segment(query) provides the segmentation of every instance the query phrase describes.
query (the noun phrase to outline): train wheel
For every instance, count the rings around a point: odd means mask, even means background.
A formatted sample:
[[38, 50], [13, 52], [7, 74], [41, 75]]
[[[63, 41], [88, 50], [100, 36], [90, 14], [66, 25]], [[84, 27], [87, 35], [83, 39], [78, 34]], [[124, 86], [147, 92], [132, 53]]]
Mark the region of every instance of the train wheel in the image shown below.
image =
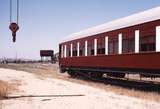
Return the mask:
[[78, 74], [74, 71], [71, 70], [67, 72], [72, 78], [75, 78], [77, 75]]
[[120, 73], [119, 76], [119, 78], [124, 78], [125, 77], [125, 73]]
[[140, 78], [144, 77], [147, 78], [155, 79], [157, 77], [155, 75], [149, 74], [140, 74]]
[[119, 78], [124, 78], [125, 77], [125, 73], [107, 73], [107, 76]]
[[94, 72], [90, 72], [89, 75], [89, 77], [94, 78], [102, 78], [103, 74], [103, 73]]
[[59, 68], [60, 73], [65, 73], [66, 69], [62, 66], [60, 64], [60, 70]]

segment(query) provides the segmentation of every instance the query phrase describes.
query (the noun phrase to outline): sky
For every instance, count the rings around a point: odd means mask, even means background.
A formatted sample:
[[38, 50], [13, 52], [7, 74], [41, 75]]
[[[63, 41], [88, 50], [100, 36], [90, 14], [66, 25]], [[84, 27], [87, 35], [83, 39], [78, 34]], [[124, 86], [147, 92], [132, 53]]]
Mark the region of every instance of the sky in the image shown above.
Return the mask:
[[[12, 42], [12, 37], [10, 29], [9, 31], [10, 17], [10, 7], [9, 9], [10, 0], [0, 0], [0, 54], [0, 58], [14, 58], [19, 57], [17, 58], [32, 59], [40, 59], [39, 51], [45, 49], [43, 50], [49, 49], [58, 52], [59, 47], [58, 46], [61, 41], [64, 38], [69, 35], [76, 32], [98, 25], [120, 18], [142, 11], [159, 6], [160, 6], [160, 0], [19, 0], [20, 9], [19, 18], [19, 30], [18, 30], [15, 43]], [[13, 21], [16, 21], [16, 0], [12, 0], [13, 4]]]

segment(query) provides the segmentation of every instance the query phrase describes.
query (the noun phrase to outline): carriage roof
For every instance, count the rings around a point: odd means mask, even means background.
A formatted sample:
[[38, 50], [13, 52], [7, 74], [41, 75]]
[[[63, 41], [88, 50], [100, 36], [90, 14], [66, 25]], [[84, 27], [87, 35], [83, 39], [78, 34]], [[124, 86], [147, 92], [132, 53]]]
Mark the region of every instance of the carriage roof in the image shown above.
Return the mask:
[[106, 23], [104, 23], [104, 24], [89, 28], [85, 30], [79, 31], [81, 32], [74, 33], [66, 37], [62, 42], [62, 43], [65, 42], [77, 39], [86, 37], [102, 33], [107, 32], [114, 30], [123, 28], [136, 25], [138, 24], [142, 24], [143, 23], [152, 21], [160, 19], [160, 6], [152, 9], [151, 9], [141, 12], [135, 14], [119, 19]]

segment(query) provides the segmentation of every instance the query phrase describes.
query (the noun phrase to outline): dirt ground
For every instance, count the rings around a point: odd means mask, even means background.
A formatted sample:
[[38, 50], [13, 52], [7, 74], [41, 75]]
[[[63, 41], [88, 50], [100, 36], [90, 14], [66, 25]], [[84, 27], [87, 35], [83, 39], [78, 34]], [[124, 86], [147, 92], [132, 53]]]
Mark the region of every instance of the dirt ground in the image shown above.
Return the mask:
[[[71, 77], [67, 74], [60, 74], [59, 71], [58, 64], [49, 64], [35, 63], [33, 64], [0, 64], [0, 68], [6, 68], [29, 72], [35, 74], [38, 78], [43, 79], [44, 77], [51, 78], [61, 79], [67, 81], [75, 83], [77, 83], [90, 86], [107, 92], [112, 92], [116, 94], [129, 96], [142, 99], [147, 100], [158, 102], [160, 102], [160, 83], [150, 82], [145, 84], [140, 82], [130, 81], [129, 82], [126, 80], [123, 81], [119, 80], [109, 79], [102, 81], [94, 81], [86, 79], [80, 77], [76, 78], [69, 78]], [[155, 80], [159, 81], [159, 78]], [[134, 76], [133, 78], [135, 78]]]
[[50, 78], [42, 76], [38, 76], [33, 73], [29, 73], [27, 72], [8, 69], [0, 68], [1, 81], [5, 81], [4, 80], [9, 83], [17, 83], [17, 87], [18, 91], [14, 91], [5, 98], [1, 99], [0, 101], [1, 105], [0, 109], [54, 109], [52, 108], [59, 109], [118, 109], [151, 109], [159, 109], [160, 105], [160, 103], [158, 102], [146, 100], [139, 99], [134, 97], [131, 97], [114, 93], [114, 92], [102, 90], [97, 88], [91, 87], [83, 84], [79, 84], [67, 81], [61, 80], [63, 79]]

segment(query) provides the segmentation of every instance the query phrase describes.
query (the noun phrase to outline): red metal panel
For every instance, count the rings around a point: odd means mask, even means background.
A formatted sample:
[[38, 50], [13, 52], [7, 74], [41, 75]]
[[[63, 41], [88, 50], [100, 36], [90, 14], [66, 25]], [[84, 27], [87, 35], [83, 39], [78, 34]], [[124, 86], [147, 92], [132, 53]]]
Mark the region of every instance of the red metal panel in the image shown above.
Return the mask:
[[132, 54], [112, 55], [93, 56], [85, 57], [80, 57], [66, 58], [60, 59], [60, 64], [65, 65], [63, 66], [74, 67], [88, 67], [105, 68], [132, 68], [149, 69], [159, 69], [160, 71], [160, 60], [159, 62], [160, 57], [160, 53], [155, 53], [156, 52], [152, 53], [148, 53]]

